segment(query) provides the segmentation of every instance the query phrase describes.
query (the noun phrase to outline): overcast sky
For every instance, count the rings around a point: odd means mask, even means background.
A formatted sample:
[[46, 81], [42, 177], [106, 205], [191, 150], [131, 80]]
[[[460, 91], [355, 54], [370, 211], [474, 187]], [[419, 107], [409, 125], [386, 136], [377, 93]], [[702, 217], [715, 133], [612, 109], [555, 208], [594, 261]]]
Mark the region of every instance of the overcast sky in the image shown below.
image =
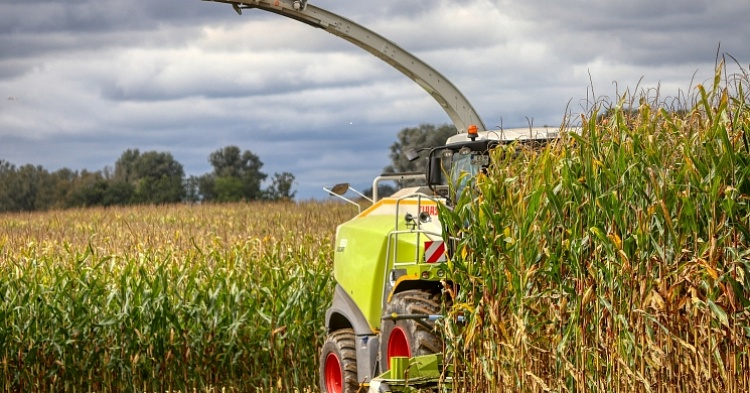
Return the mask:
[[[347, 181], [359, 189], [366, 188], [389, 162], [389, 149], [400, 129], [425, 123], [442, 124], [451, 121], [437, 103], [411, 80], [355, 46], [324, 31], [265, 11], [252, 10], [238, 16], [229, 5], [195, 0], [0, 0], [0, 158], [17, 165], [32, 163], [53, 171], [61, 168], [97, 170], [110, 167], [127, 148], [172, 153], [190, 176], [210, 172], [209, 153], [232, 144], [259, 155], [265, 173], [293, 172], [298, 199], [326, 198], [321, 187]], [[614, 99], [618, 91], [660, 87], [661, 95], [674, 97], [712, 78], [717, 52], [731, 54], [746, 70], [750, 62], [750, 0], [631, 0], [625, 1], [597, 0], [405, 0], [310, 0], [314, 4], [371, 28], [432, 65], [462, 90], [488, 126], [525, 126], [529, 117], [537, 125], [559, 126], [567, 112], [584, 113], [593, 97]]]

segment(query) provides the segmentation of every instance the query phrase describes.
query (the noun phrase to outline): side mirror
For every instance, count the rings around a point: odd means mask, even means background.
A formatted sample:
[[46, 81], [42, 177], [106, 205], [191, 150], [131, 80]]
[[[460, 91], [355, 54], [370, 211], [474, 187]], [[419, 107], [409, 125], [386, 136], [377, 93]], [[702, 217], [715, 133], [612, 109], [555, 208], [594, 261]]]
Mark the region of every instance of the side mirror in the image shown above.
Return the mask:
[[417, 150], [414, 148], [410, 148], [405, 152], [406, 158], [410, 161], [414, 161], [419, 158], [419, 154]]
[[349, 183], [339, 183], [332, 187], [332, 189], [328, 191], [339, 196], [340, 196], [345, 194], [349, 189]]

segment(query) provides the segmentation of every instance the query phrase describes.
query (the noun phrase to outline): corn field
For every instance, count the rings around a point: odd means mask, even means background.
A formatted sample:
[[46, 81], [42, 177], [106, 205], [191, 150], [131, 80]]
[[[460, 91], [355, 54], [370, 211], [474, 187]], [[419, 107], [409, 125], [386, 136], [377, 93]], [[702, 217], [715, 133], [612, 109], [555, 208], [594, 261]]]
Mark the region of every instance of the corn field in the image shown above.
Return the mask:
[[[452, 297], [442, 329], [457, 392], [750, 392], [750, 103], [746, 89], [749, 75], [743, 71], [730, 75], [720, 66], [711, 86], [697, 85], [690, 98], [662, 100], [651, 90], [635, 96], [625, 92], [614, 104], [597, 103], [582, 118], [583, 129], [539, 150], [515, 144], [498, 148], [491, 154], [494, 165], [471, 186], [453, 209], [440, 209], [440, 218], [455, 241], [446, 289]], [[350, 205], [324, 202], [274, 203], [105, 208], [0, 216], [0, 392], [308, 391], [317, 386], [318, 352], [325, 336], [324, 315], [333, 294], [332, 261], [335, 227], [356, 213]]]
[[719, 66], [712, 86], [697, 85], [691, 99], [662, 100], [651, 90], [635, 96], [625, 94], [607, 107], [601, 102], [582, 118], [583, 130], [539, 151], [512, 144], [493, 151], [493, 167], [463, 194], [454, 210], [441, 210], [441, 218], [457, 241], [456, 253], [450, 262], [454, 301], [449, 313], [466, 317], [466, 324], [446, 323], [447, 352], [456, 373], [455, 390], [467, 392], [750, 392], [750, 105], [747, 72], [730, 74]]
[[110, 391], [162, 392], [169, 391], [300, 391], [317, 385], [317, 357], [325, 335], [323, 320], [332, 295], [332, 248], [335, 226], [356, 214], [352, 207], [333, 203], [253, 203], [232, 205], [172, 206], [94, 209], [0, 216], [0, 385], [5, 392]]

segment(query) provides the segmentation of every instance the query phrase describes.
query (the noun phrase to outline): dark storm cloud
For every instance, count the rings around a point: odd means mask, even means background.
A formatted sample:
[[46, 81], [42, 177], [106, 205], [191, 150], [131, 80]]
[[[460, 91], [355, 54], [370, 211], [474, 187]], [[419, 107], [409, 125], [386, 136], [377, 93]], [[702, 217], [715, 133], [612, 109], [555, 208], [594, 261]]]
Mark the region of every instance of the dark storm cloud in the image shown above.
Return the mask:
[[529, 29], [529, 33], [537, 39], [548, 39], [551, 47], [560, 49], [556, 52], [562, 57], [580, 62], [602, 57], [627, 64], [648, 65], [662, 65], [704, 62], [719, 50], [720, 43], [723, 50], [747, 54], [746, 37], [750, 36], [750, 5], [744, 0], [733, 0], [714, 2], [701, 0], [656, 2], [644, 0], [621, 2], [603, 1], [560, 1], [545, 0], [540, 2], [503, 1], [503, 8], [513, 16], [538, 24], [538, 28]]
[[[232, 144], [259, 154], [267, 173], [287, 171], [297, 175], [298, 196], [305, 198], [325, 196], [319, 187], [347, 180], [365, 188], [388, 162], [389, 147], [400, 129], [424, 123], [445, 123], [449, 118], [424, 91], [400, 73], [351, 44], [321, 30], [266, 12], [251, 9], [238, 16], [229, 5], [195, 0], [67, 0], [49, 1], [5, 0], [0, 4], [0, 157], [16, 164], [34, 163], [52, 170], [62, 167], [95, 170], [112, 165], [125, 149], [170, 151], [190, 175], [209, 172], [208, 155], [217, 149]], [[591, 83], [603, 95], [623, 86], [662, 86], [670, 92], [687, 87], [694, 73], [699, 82], [711, 77], [718, 45], [746, 67], [750, 61], [750, 47], [744, 42], [750, 34], [747, 0], [654, 2], [650, 1], [554, 1], [466, 0], [405, 1], [313, 0], [314, 4], [364, 24], [426, 61], [455, 83], [472, 102], [488, 126], [523, 126], [533, 119], [535, 125], [558, 125], [569, 110], [581, 112], [589, 105]]]
[[78, 1], [30, 2], [26, 1], [0, 4], [0, 60], [7, 58], [25, 58], [40, 55], [61, 55], [84, 51], [98, 51], [109, 48], [150, 47], [166, 47], [183, 45], [200, 35], [202, 24], [214, 14], [217, 19], [223, 13], [215, 7], [207, 7], [211, 3], [197, 1], [169, 0], [150, 1], [140, 0], [126, 2], [120, 1], [101, 1], [82, 0]]
[[13, 78], [25, 74], [28, 70], [29, 66], [25, 62], [17, 61], [8, 61], [6, 62], [0, 62], [0, 80]]
[[178, 26], [193, 24], [197, 21], [204, 21], [213, 17], [219, 18], [225, 12], [209, 3], [196, 0], [132, 0], [128, 1], [106, 0], [71, 0], [41, 1], [5, 0], [1, 6], [3, 11], [0, 15], [0, 34], [31, 32], [40, 33], [51, 33], [63, 31], [91, 32], [108, 32], [122, 30], [149, 30], [165, 24]]

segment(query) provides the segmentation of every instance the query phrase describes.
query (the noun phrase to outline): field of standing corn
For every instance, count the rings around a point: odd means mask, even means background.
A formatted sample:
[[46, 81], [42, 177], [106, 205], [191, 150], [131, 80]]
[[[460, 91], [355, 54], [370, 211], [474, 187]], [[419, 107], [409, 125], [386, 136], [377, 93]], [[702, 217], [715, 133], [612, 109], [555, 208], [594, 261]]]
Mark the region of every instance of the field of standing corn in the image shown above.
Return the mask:
[[291, 391], [317, 385], [317, 354], [325, 335], [323, 316], [332, 296], [332, 247], [335, 226], [357, 214], [351, 206], [334, 203], [250, 203], [246, 204], [109, 208], [0, 216], [0, 392], [125, 391], [151, 392], [209, 390], [218, 391]]
[[[584, 129], [540, 150], [528, 150], [516, 144], [493, 151], [494, 166], [465, 193], [455, 209], [441, 209], [440, 216], [458, 242], [450, 262], [453, 302], [443, 328], [457, 392], [750, 392], [750, 101], [746, 95], [747, 74], [717, 75], [711, 87], [697, 86], [692, 101], [674, 99], [668, 106], [657, 97], [624, 95], [612, 105], [599, 104], [582, 118]], [[332, 295], [331, 259], [335, 226], [355, 215], [350, 204], [304, 202], [112, 208], [0, 215], [0, 391], [268, 391], [296, 391], [316, 386], [318, 351], [325, 335], [323, 317]], [[465, 323], [453, 324], [456, 315], [463, 315]]]
[[454, 211], [441, 210], [441, 217], [457, 240], [457, 254], [451, 259], [455, 297], [451, 313], [466, 317], [466, 325], [446, 324], [448, 354], [456, 371], [455, 387], [463, 392], [750, 392], [750, 105], [747, 72], [729, 74], [720, 66], [711, 86], [697, 85], [691, 99], [660, 100], [652, 90], [636, 96], [625, 94], [613, 105], [598, 105], [582, 119], [582, 134], [569, 136], [539, 151], [513, 145], [493, 151], [493, 165], [486, 177], [479, 177], [475, 189], [467, 189]]

